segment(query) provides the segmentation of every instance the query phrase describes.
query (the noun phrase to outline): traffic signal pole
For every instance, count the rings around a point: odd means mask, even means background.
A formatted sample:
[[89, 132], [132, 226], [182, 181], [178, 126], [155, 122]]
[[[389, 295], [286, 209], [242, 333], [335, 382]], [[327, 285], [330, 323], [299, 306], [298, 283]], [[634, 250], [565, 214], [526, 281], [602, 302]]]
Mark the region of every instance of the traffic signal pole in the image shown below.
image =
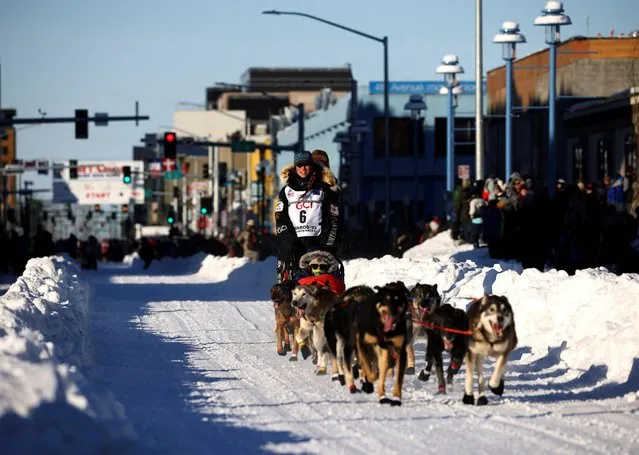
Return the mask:
[[219, 148], [217, 145], [213, 147], [213, 195], [212, 193], [213, 201], [213, 212], [212, 217], [213, 229], [213, 233], [217, 238], [219, 231], [219, 224], [220, 216], [219, 212], [220, 208], [220, 204], [219, 173]]

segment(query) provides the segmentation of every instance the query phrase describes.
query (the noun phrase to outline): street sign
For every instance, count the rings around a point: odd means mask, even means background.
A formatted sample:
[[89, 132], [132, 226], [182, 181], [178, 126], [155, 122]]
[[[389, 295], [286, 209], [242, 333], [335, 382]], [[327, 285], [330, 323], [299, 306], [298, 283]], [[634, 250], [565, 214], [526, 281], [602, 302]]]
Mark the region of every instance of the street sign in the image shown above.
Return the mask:
[[2, 169], [4, 174], [22, 174], [25, 170], [23, 165], [21, 164], [6, 164]]
[[165, 180], [174, 180], [181, 179], [183, 176], [181, 170], [175, 170], [173, 171], [169, 171], [165, 172], [164, 177]]
[[256, 150], [257, 146], [255, 141], [231, 141], [231, 144], [232, 152], [252, 152]]
[[95, 126], [108, 126], [108, 113], [95, 113], [94, 115], [95, 121], [94, 119]]

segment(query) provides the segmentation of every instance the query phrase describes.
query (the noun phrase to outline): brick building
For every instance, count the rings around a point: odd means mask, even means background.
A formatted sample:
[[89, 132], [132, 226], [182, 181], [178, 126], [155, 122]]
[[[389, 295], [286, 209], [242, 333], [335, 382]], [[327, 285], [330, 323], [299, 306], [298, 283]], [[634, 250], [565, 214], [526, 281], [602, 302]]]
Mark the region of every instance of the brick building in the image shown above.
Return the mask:
[[[10, 164], [16, 159], [16, 131], [14, 127], [0, 127], [0, 166], [4, 167], [5, 165]], [[1, 207], [0, 213], [4, 219], [8, 208], [16, 209], [16, 198], [14, 192], [16, 188], [16, 175], [0, 175], [0, 190], [3, 197], [0, 200]], [[6, 118], [11, 118], [16, 115], [16, 111], [12, 109], [2, 109], [2, 115]]]
[[[574, 37], [558, 45], [557, 60], [557, 176], [572, 180], [596, 180], [604, 173], [613, 175], [624, 172], [628, 143], [637, 143], [633, 135], [633, 122], [630, 108], [633, 97], [620, 95], [629, 92], [629, 88], [639, 86], [639, 37], [588, 38]], [[549, 50], [545, 49], [514, 61], [513, 75], [513, 101], [516, 117], [513, 121], [513, 170], [529, 174], [538, 179], [545, 179], [547, 172], [548, 119], [547, 115]], [[488, 114], [486, 133], [486, 171], [502, 176], [504, 168], [504, 156], [505, 66], [487, 72]], [[625, 106], [608, 117], [593, 107], [619, 106], [619, 102]], [[608, 163], [603, 171], [597, 164], [602, 158]], [[586, 132], [579, 124], [589, 124]], [[591, 138], [590, 133], [600, 136]]]

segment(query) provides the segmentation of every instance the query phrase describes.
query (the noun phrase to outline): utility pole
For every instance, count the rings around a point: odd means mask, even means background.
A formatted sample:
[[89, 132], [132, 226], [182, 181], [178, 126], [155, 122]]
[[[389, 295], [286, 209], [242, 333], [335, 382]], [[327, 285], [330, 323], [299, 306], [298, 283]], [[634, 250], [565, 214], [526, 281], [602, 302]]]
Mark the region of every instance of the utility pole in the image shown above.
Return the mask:
[[219, 147], [214, 145], [213, 150], [213, 164], [212, 168], [213, 176], [213, 222], [213, 234], [217, 237], [219, 232], [220, 208], [220, 199], [219, 178]]
[[475, 140], [476, 144], [475, 151], [475, 180], [483, 179], [484, 164], [483, 161], [484, 157], [483, 138], [483, 54], [482, 31], [483, 26], [482, 21], [482, 0], [476, 0], [476, 34], [475, 41], [476, 47], [476, 66], [475, 83], [476, 87], [475, 126]]

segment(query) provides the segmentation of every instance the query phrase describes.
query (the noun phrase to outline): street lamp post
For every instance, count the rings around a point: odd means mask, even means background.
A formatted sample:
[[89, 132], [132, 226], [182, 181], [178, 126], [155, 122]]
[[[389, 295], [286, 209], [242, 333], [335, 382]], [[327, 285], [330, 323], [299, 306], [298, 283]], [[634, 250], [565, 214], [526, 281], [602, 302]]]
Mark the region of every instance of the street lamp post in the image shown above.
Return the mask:
[[413, 218], [413, 222], [417, 222], [417, 203], [419, 198], [418, 185], [418, 170], [419, 162], [418, 157], [423, 156], [423, 150], [418, 150], [419, 144], [419, 123], [422, 111], [426, 110], [426, 105], [422, 96], [418, 94], [410, 95], [409, 101], [405, 104], [404, 109], [410, 111], [413, 124], [413, 208], [412, 212]]
[[459, 60], [457, 56], [453, 54], [448, 54], [443, 57], [442, 63], [436, 69], [436, 74], [443, 74], [447, 89], [448, 107], [447, 130], [446, 182], [446, 190], [452, 196], [453, 188], [454, 147], [454, 90], [457, 85], [457, 74], [465, 73], [463, 67], [459, 64]]
[[548, 1], [542, 11], [542, 15], [537, 17], [533, 24], [537, 26], [544, 26], [546, 34], [545, 40], [549, 47], [549, 87], [548, 114], [549, 118], [548, 145], [548, 183], [550, 196], [554, 195], [556, 176], [556, 144], [555, 139], [556, 117], [556, 51], [557, 45], [560, 41], [560, 27], [563, 25], [572, 25], [570, 17], [564, 14], [563, 2], [559, 1]]
[[304, 17], [313, 20], [341, 29], [380, 43], [383, 45], [384, 84], [384, 145], [386, 166], [385, 167], [385, 184], [386, 188], [385, 193], [385, 209], [386, 213], [385, 222], [385, 232], [389, 233], [391, 188], [390, 135], [390, 120], [389, 97], [389, 74], [388, 51], [388, 36], [380, 37], [374, 36], [346, 26], [309, 14], [299, 12], [287, 11], [271, 10], [269, 11], [263, 11], [262, 14], [277, 15], [288, 15]]
[[526, 37], [519, 32], [519, 26], [516, 22], [508, 21], [503, 23], [500, 33], [495, 36], [493, 40], [494, 43], [502, 44], [502, 57], [506, 63], [506, 90], [505, 135], [505, 182], [508, 182], [512, 171], [512, 136], [513, 132], [512, 125], [512, 116], [513, 66], [513, 62], [516, 57], [516, 43], [526, 43]]

